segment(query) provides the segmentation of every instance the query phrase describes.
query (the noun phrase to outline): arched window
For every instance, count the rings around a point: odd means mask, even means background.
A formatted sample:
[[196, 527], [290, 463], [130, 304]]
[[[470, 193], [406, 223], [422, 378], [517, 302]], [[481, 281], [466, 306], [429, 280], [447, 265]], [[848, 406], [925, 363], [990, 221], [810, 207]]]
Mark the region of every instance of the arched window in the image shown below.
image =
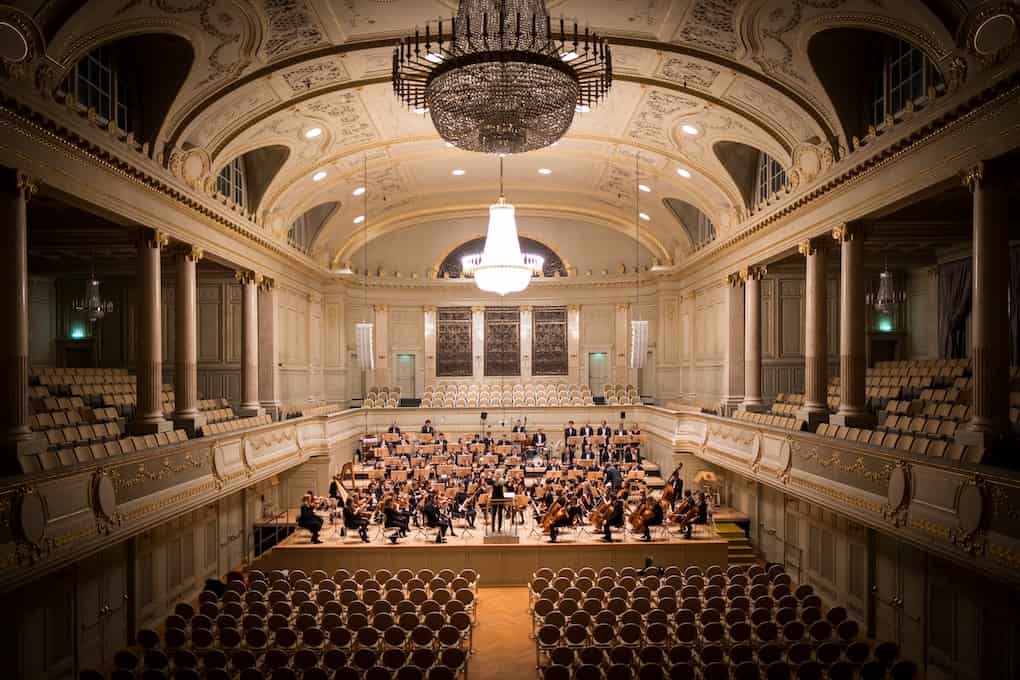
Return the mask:
[[753, 205], [758, 205], [774, 194], [779, 192], [786, 186], [787, 178], [784, 169], [776, 160], [764, 152], [759, 152]]
[[288, 231], [288, 240], [291, 246], [305, 253], [309, 252], [317, 236], [325, 224], [335, 213], [340, 204], [336, 202], [329, 202], [317, 206], [306, 211], [292, 223]]
[[238, 156], [227, 163], [221, 170], [217, 179], [217, 190], [221, 193], [234, 201], [243, 208], [248, 209], [248, 197], [245, 165], [242, 157]]
[[908, 103], [923, 104], [926, 99], [929, 85], [941, 90], [944, 85], [938, 72], [920, 49], [902, 40], [887, 38], [881, 42], [880, 50], [872, 66], [871, 76], [872, 84], [870, 114], [871, 124], [881, 128], [888, 115], [896, 117], [902, 114]]
[[698, 250], [716, 239], [716, 231], [714, 225], [709, 217], [698, 208], [683, 200], [672, 198], [666, 198], [663, 202], [676, 218], [688, 235], [691, 241], [693, 250]]
[[109, 46], [103, 46], [94, 50], [77, 62], [66, 83], [66, 89], [83, 107], [94, 108], [99, 117], [106, 120], [115, 120], [118, 128], [127, 132], [133, 131], [134, 104], [133, 99], [134, 91], [133, 74], [129, 68], [123, 68], [114, 50]]

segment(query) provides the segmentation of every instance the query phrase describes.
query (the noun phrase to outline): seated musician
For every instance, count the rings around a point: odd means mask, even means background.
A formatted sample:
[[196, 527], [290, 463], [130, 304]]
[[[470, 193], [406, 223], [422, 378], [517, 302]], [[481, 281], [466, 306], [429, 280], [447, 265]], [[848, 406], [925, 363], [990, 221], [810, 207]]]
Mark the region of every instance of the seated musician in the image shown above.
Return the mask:
[[595, 460], [595, 452], [591, 444], [585, 439], [582, 444], [582, 449], [580, 457], [581, 460]]
[[494, 445], [494, 440], [492, 436], [491, 430], [484, 433], [484, 435], [481, 441], [485, 446], [487, 451]]
[[475, 528], [476, 511], [475, 506], [475, 496], [467, 492], [469, 482], [466, 479], [463, 484], [454, 496], [454, 508], [451, 513], [454, 518], [461, 517], [465, 519], [469, 528]]
[[659, 526], [663, 524], [664, 520], [664, 515], [662, 505], [654, 498], [649, 495], [645, 495], [645, 501], [651, 508], [652, 512], [652, 516], [644, 520], [644, 534], [641, 540], [647, 542], [651, 541], [650, 527], [654, 526]]
[[583, 437], [590, 437], [595, 434], [595, 430], [588, 421], [585, 425], [580, 428], [579, 435]]
[[431, 423], [431, 419], [426, 419], [426, 420], [420, 431], [423, 434], [434, 434], [434, 429]]
[[400, 429], [397, 425], [395, 421], [394, 421], [388, 429], [387, 432], [391, 434], [400, 434], [401, 430]]
[[623, 452], [623, 461], [629, 463], [641, 463], [640, 458], [639, 447], [636, 445], [626, 445]]
[[439, 501], [436, 492], [431, 492], [424, 502], [423, 511], [427, 527], [439, 529], [435, 543], [445, 543], [445, 536], [448, 530], [451, 536], [455, 536], [452, 531], [452, 524], [449, 518], [442, 513], [438, 505]]
[[314, 497], [309, 493], [303, 497], [297, 522], [298, 526], [307, 530], [311, 533], [311, 543], [316, 544], [322, 543], [318, 536], [323, 524], [322, 518], [315, 514], [314, 507]]
[[708, 502], [705, 493], [699, 493], [696, 501], [696, 512], [693, 518], [689, 519], [684, 526], [684, 539], [690, 539], [692, 534], [694, 524], [706, 524], [708, 520]]
[[558, 506], [560, 510], [557, 514], [561, 515], [550, 524], [550, 543], [556, 543], [559, 529], [572, 525], [572, 519], [567, 509], [566, 501], [564, 495], [561, 494], [555, 498], [554, 504]]
[[611, 532], [612, 527], [618, 528], [623, 527], [624, 521], [624, 503], [622, 498], [618, 496], [613, 500], [613, 506], [611, 511], [604, 521], [604, 535], [601, 540], [605, 542], [614, 542]]
[[476, 444], [483, 443], [483, 441], [481, 437], [480, 437], [478, 433], [475, 433], [470, 441], [470, 444]]
[[512, 432], [517, 433], [523, 433], [527, 431], [525, 427], [519, 418], [515, 423], [512, 429]]
[[443, 453], [447, 453], [448, 440], [445, 433], [440, 432], [436, 438], [434, 438], [433, 443], [440, 446]]
[[409, 513], [400, 510], [393, 499], [390, 499], [383, 510], [384, 520], [384, 529], [392, 528], [396, 530], [389, 538], [392, 544], [397, 544], [397, 538], [406, 537], [409, 526]]
[[513, 443], [504, 436], [500, 436], [499, 440], [495, 442], [495, 446], [512, 446]]
[[363, 516], [355, 509], [353, 498], [348, 497], [347, 502], [344, 506], [343, 513], [344, 526], [349, 529], [353, 529], [357, 530], [362, 541], [366, 543], [369, 542], [367, 531], [369, 520]]

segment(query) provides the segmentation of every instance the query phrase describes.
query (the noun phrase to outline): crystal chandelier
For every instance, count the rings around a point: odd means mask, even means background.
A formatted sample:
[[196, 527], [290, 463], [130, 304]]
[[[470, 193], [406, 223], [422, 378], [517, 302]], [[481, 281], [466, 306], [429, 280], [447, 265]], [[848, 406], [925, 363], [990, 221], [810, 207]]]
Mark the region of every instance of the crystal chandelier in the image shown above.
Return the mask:
[[872, 305], [876, 312], [887, 314], [893, 312], [899, 304], [906, 302], [906, 291], [897, 289], [893, 275], [886, 265], [885, 269], [880, 273], [879, 284], [877, 292], [866, 294], [866, 303]]
[[567, 33], [562, 18], [555, 33], [544, 0], [460, 0], [457, 15], [447, 23], [426, 24], [424, 30], [402, 39], [393, 52], [393, 91], [410, 108], [419, 113], [429, 112], [440, 137], [461, 149], [489, 153], [520, 153], [546, 147], [560, 139], [571, 126], [575, 112], [586, 112], [607, 93], [612, 83], [612, 57], [607, 41], [586, 29], [580, 34], [575, 22], [572, 34]]
[[73, 305], [75, 311], [79, 313], [84, 313], [89, 322], [92, 323], [103, 318], [107, 314], [112, 312], [114, 308], [113, 302], [108, 300], [103, 300], [100, 293], [100, 283], [96, 277], [93, 268], [92, 272], [86, 284], [84, 297], [74, 300]]
[[490, 206], [490, 217], [485, 245], [482, 255], [468, 255], [461, 259], [464, 275], [473, 276], [477, 287], [483, 291], [497, 293], [501, 296], [526, 289], [533, 275], [542, 271], [544, 258], [537, 255], [525, 255], [521, 252], [517, 231], [514, 206], [507, 203], [503, 191], [503, 158], [500, 156], [500, 195], [498, 203]]

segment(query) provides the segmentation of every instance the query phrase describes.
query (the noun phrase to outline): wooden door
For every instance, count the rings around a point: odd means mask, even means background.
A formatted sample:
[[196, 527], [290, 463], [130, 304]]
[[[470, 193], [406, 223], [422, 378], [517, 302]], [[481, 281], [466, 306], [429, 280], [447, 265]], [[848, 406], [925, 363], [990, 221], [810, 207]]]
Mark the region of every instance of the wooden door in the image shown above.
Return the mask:
[[588, 354], [588, 383], [593, 396], [604, 396], [605, 390], [605, 386], [609, 379], [609, 361], [608, 354], [604, 352], [594, 352]]
[[414, 398], [415, 394], [415, 355], [411, 354], [399, 354], [396, 358], [396, 372], [397, 376], [396, 383], [401, 389], [401, 396], [409, 398]]

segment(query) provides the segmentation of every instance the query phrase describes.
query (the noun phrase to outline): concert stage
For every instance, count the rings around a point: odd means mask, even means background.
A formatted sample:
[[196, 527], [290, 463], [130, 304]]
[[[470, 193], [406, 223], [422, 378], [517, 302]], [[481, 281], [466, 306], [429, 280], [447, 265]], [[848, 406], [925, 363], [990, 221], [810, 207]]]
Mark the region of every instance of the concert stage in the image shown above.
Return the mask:
[[533, 572], [540, 567], [559, 568], [643, 566], [646, 558], [651, 558], [656, 566], [681, 565], [698, 565], [704, 568], [712, 564], [727, 565], [727, 542], [704, 527], [697, 527], [693, 539], [685, 540], [676, 533], [676, 527], [671, 525], [668, 540], [658, 531], [653, 531], [653, 542], [646, 543], [630, 533], [621, 542], [622, 532], [614, 531], [615, 543], [605, 543], [592, 533], [579, 535], [573, 530], [561, 532], [557, 544], [550, 544], [547, 537], [530, 532], [530, 524], [520, 529], [520, 544], [483, 544], [483, 531], [480, 525], [469, 537], [461, 536], [462, 526], [455, 527], [456, 537], [447, 537], [447, 544], [438, 544], [411, 533], [396, 546], [378, 534], [378, 527], [374, 525], [369, 529], [370, 543], [362, 543], [353, 531], [341, 538], [327, 523], [321, 534], [322, 544], [311, 544], [309, 534], [301, 529], [288, 537], [252, 565], [262, 569], [282, 568], [321, 569], [331, 572], [339, 568], [368, 570], [406, 568], [414, 570], [428, 568], [433, 570], [473, 568], [479, 572], [485, 586], [521, 586], [527, 584]]

